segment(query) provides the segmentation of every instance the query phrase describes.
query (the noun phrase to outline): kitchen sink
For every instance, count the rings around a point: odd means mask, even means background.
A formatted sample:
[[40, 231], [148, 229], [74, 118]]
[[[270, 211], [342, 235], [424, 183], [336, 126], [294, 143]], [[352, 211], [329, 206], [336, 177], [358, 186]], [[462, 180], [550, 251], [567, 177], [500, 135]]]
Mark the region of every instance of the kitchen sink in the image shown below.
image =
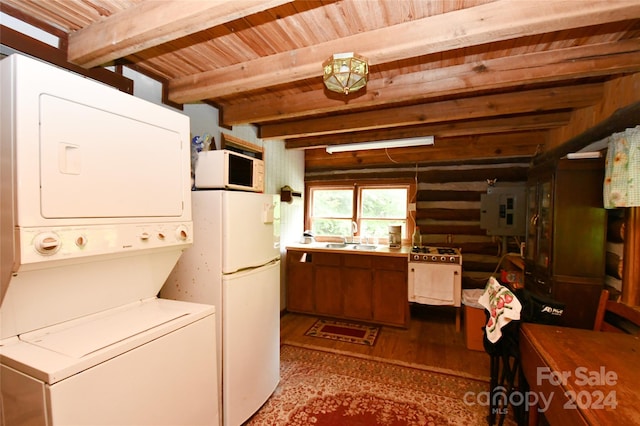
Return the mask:
[[376, 245], [360, 244], [356, 244], [358, 245], [354, 245], [353, 248], [355, 250], [374, 250], [378, 247]]
[[324, 246], [329, 249], [341, 249], [364, 250], [374, 250], [378, 247], [376, 245], [366, 244], [341, 243], [328, 243]]

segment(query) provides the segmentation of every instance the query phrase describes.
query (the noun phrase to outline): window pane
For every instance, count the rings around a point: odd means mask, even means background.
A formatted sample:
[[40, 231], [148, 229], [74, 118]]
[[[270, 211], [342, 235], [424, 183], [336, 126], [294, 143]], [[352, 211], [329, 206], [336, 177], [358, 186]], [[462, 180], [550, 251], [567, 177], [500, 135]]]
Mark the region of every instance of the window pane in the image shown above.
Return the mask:
[[398, 188], [394, 189], [362, 189], [362, 199], [361, 218], [395, 218], [402, 219], [406, 218], [407, 198], [407, 190], [404, 188]]
[[316, 236], [339, 236], [343, 237], [346, 236], [351, 235], [351, 220], [339, 219], [320, 219], [316, 218], [313, 220], [312, 231]]
[[319, 190], [317, 189], [312, 191], [313, 206], [312, 217], [352, 218], [353, 196], [353, 190]]
[[402, 225], [402, 238], [407, 238], [406, 221], [392, 220], [361, 220], [361, 230], [360, 235], [364, 237], [387, 238], [389, 234], [388, 227], [392, 225]]

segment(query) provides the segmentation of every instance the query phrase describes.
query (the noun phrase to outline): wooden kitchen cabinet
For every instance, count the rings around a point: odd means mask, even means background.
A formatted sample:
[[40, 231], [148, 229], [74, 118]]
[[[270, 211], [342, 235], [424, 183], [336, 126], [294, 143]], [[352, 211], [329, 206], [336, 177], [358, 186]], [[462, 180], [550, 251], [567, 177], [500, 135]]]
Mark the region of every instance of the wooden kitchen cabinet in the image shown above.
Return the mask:
[[527, 214], [528, 218], [525, 263], [525, 287], [534, 293], [550, 297], [565, 304], [565, 310], [561, 318], [561, 324], [565, 326], [584, 328], [592, 327], [604, 279], [606, 250], [606, 212], [603, 207], [602, 194], [604, 174], [604, 165], [602, 159], [572, 160], [564, 159], [532, 169], [527, 188]]
[[333, 316], [340, 316], [343, 312], [341, 274], [341, 262], [340, 255], [331, 253], [313, 253], [313, 260], [314, 271], [313, 278], [313, 286], [315, 306], [315, 313], [322, 315]]
[[287, 310], [294, 312], [299, 312], [406, 327], [409, 320], [409, 307], [407, 295], [407, 258], [397, 257], [311, 251], [306, 254], [307, 262], [299, 262], [305, 252], [294, 250], [288, 250], [287, 259]]
[[341, 279], [343, 294], [344, 317], [365, 320], [369, 321], [373, 319], [373, 304], [372, 281], [372, 274], [371, 270], [374, 259], [372, 256], [354, 255], [347, 255], [342, 257], [342, 268]]
[[407, 325], [409, 321], [409, 311], [407, 281], [407, 260], [400, 258], [394, 258], [378, 265], [373, 276], [373, 315], [376, 320], [382, 323], [386, 323], [402, 325]]
[[365, 320], [369, 321], [373, 319], [373, 297], [371, 277], [372, 278], [371, 270], [367, 269], [349, 268], [343, 268], [341, 275], [341, 279], [343, 294], [343, 316], [349, 318]]
[[299, 251], [287, 251], [287, 306], [289, 310], [299, 312], [311, 313], [315, 310], [314, 303], [314, 294], [312, 285], [313, 279], [313, 273], [312, 254]]

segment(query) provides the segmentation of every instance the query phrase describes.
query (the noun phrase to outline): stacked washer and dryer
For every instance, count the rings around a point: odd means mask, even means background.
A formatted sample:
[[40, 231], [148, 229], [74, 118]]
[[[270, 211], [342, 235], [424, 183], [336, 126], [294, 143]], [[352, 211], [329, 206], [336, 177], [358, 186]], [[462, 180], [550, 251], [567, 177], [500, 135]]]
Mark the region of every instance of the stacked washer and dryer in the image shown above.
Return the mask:
[[12, 55], [1, 61], [1, 168], [0, 397], [2, 425], [175, 425], [220, 424], [216, 364], [215, 307], [208, 305], [160, 299], [156, 296], [183, 251], [192, 244], [189, 117], [21, 55]]

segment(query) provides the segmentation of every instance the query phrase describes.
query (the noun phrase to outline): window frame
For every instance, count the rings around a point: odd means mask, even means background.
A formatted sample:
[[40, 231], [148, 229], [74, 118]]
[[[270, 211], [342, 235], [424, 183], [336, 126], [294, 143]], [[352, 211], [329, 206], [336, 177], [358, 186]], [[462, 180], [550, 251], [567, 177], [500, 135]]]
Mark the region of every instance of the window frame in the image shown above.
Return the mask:
[[[358, 226], [358, 230], [355, 235], [359, 237], [361, 228], [361, 219], [360, 214], [362, 189], [386, 189], [402, 187], [407, 187], [407, 204], [405, 209], [406, 213], [407, 235], [403, 236], [402, 241], [403, 245], [411, 244], [411, 238], [416, 226], [416, 211], [409, 211], [409, 204], [416, 203], [417, 191], [417, 186], [415, 181], [411, 179], [396, 179], [392, 180], [371, 180], [307, 181], [305, 184], [305, 210], [304, 221], [305, 229], [312, 229], [312, 220], [311, 216], [313, 200], [311, 194], [313, 189], [329, 190], [332, 189], [351, 189], [354, 195], [353, 199], [352, 214], [351, 220], [356, 222]], [[343, 239], [336, 236], [316, 236], [316, 240], [322, 242], [337, 242]], [[388, 239], [379, 239], [379, 244], [388, 244]]]

